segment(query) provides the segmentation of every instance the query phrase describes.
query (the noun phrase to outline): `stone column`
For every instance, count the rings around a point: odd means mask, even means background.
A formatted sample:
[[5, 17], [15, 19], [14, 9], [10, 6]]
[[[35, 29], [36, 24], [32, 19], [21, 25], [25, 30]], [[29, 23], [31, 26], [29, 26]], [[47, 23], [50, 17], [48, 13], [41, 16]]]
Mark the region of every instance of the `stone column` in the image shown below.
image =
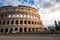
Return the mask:
[[9, 27], [8, 29], [8, 32], [7, 33], [11, 32], [10, 31]]
[[27, 33], [28, 31], [28, 26], [27, 28]]
[[24, 34], [24, 27], [21, 29], [23, 29], [22, 31]]
[[34, 28], [34, 32], [36, 32], [36, 28]]
[[11, 21], [10, 19], [9, 25], [11, 25]]
[[31, 32], [33, 32], [32, 29], [31, 27]]
[[18, 29], [18, 34], [19, 32], [19, 27]]
[[3, 28], [3, 34], [5, 34], [5, 28]]
[[20, 25], [20, 20], [18, 20], [18, 25]]
[[15, 29], [14, 27], [12, 32], [14, 33]]
[[17, 20], [14, 20], [14, 24], [15, 26], [15, 21]]

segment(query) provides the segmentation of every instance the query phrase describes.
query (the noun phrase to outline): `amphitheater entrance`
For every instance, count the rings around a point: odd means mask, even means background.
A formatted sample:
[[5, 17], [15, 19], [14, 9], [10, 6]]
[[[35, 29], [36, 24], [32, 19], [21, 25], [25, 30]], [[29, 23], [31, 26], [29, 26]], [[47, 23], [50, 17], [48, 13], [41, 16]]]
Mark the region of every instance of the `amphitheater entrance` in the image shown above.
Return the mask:
[[6, 34], [8, 32], [8, 28], [6, 28], [5, 31]]
[[18, 28], [15, 28], [15, 33], [19, 32], [18, 31]]
[[4, 29], [2, 27], [1, 32], [2, 34], [4, 30]]
[[14, 28], [10, 28], [10, 33], [12, 33], [13, 29]]
[[28, 32], [31, 32], [31, 28], [28, 28]]
[[20, 27], [19, 32], [22, 32], [23, 30], [23, 28], [21, 28]]
[[34, 28], [32, 28], [33, 33], [34, 32]]
[[24, 28], [24, 32], [27, 32], [27, 28]]

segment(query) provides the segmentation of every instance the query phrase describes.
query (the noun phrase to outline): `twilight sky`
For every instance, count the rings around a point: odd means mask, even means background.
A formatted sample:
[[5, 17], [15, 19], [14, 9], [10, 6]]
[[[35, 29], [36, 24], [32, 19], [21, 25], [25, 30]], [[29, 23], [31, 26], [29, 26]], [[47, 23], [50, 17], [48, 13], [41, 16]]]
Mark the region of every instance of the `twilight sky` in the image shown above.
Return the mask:
[[43, 23], [43, 24], [45, 27], [50, 25], [50, 26], [54, 25], [54, 20], [58, 20], [56, 21], [60, 20], [59, 16], [60, 18], [60, 0], [0, 0], [0, 7], [3, 6], [11, 5], [16, 6], [21, 5], [25, 5], [37, 8], [39, 11], [40, 17], [41, 15], [41, 19]]

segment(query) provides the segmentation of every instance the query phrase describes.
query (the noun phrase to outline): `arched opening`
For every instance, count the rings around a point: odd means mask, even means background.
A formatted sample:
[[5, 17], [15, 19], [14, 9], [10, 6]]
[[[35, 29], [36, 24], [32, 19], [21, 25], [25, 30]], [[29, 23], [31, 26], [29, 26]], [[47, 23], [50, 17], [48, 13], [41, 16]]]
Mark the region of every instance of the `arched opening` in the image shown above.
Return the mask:
[[24, 24], [27, 24], [27, 21], [24, 21]]
[[1, 31], [3, 34], [4, 29], [2, 27]]
[[40, 22], [40, 25], [42, 25], [42, 22]]
[[15, 31], [18, 31], [18, 28], [15, 28]]
[[14, 21], [12, 19], [11, 24], [14, 24]]
[[13, 29], [14, 28], [10, 28], [10, 33], [12, 33]]
[[24, 29], [20, 28], [19, 31], [22, 32], [23, 30]]
[[38, 24], [39, 26], [39, 21]]
[[15, 31], [13, 32], [17, 33], [18, 32], [18, 28], [15, 28]]
[[34, 28], [32, 28], [33, 33], [34, 32]]
[[33, 20], [32, 23], [33, 24], [34, 24]]
[[8, 28], [7, 29], [6, 27], [5, 32], [8, 32]]
[[22, 21], [21, 19], [20, 24], [23, 24], [23, 20]]
[[5, 21], [4, 19], [2, 25], [5, 25]]
[[31, 32], [31, 28], [28, 28], [28, 31]]
[[3, 16], [5, 15], [1, 15], [1, 18], [5, 17]]
[[18, 20], [16, 20], [15, 24], [18, 24]]
[[1, 26], [1, 22], [0, 20], [0, 24]]
[[7, 22], [7, 25], [9, 25], [9, 19]]
[[27, 28], [24, 28], [24, 32], [27, 32]]
[[30, 21], [28, 21], [28, 24], [30, 24]]
[[7, 17], [7, 14], [5, 14], [5, 17]]
[[36, 25], [36, 22], [35, 23]]
[[38, 28], [36, 28], [36, 32], [38, 32]]

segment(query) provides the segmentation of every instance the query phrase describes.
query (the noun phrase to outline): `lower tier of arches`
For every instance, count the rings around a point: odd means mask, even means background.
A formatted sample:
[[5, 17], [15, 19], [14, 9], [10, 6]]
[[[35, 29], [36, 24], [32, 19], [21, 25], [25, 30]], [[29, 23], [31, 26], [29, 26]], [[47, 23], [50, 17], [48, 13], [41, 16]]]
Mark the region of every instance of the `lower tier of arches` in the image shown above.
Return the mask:
[[0, 28], [0, 33], [19, 33], [30, 32], [40, 32], [42, 30], [38, 28], [29, 28], [25, 27], [27, 28]]

